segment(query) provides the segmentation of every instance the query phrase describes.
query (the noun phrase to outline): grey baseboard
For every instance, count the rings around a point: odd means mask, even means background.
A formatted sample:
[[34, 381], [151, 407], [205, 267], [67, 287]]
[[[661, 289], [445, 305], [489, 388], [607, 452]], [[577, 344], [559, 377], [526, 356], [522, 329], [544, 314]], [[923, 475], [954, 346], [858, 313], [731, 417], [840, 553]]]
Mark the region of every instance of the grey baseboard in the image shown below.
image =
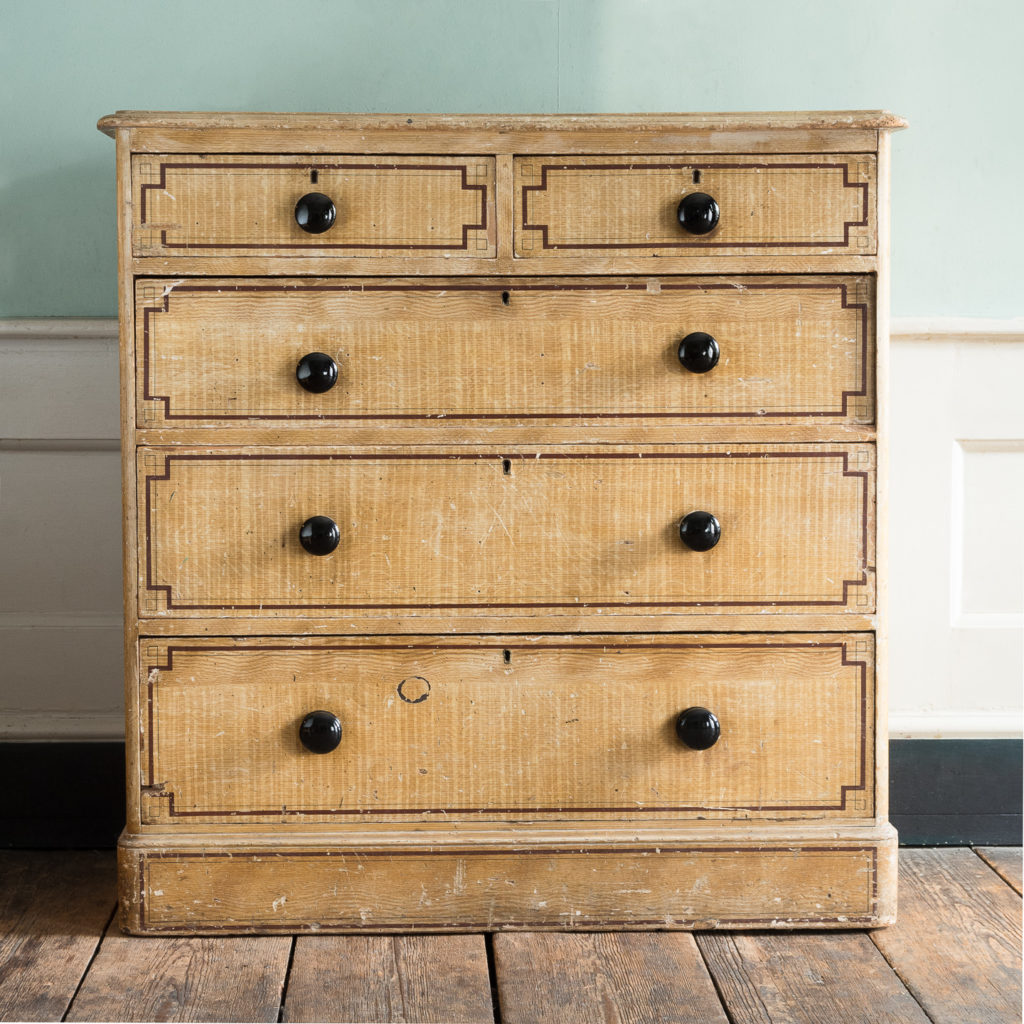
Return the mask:
[[[890, 817], [900, 834], [901, 845], [1020, 845], [1022, 828], [1022, 741], [1000, 740], [895, 740], [890, 743]], [[113, 848], [123, 825], [125, 812], [124, 743], [111, 742], [80, 743], [53, 742], [49, 743], [0, 743], [0, 776], [6, 783], [0, 790], [0, 848]]]
[[1022, 845], [1022, 740], [1006, 739], [956, 740], [910, 740], [890, 741], [890, 818], [900, 834], [901, 846], [970, 845]]

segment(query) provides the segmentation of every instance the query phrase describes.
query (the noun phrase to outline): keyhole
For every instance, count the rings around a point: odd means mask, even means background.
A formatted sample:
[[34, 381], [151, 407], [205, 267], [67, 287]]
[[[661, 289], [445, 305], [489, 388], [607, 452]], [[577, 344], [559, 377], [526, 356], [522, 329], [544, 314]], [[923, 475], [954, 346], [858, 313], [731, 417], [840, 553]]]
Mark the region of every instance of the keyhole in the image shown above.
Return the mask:
[[311, 169], [310, 174], [310, 180], [311, 184], [318, 184], [318, 170], [314, 169]]
[[698, 168], [693, 171], [692, 180], [693, 184], [701, 184], [701, 172]]
[[510, 305], [510, 291], [502, 291], [502, 303], [506, 306]]
[[503, 475], [510, 475], [511, 471], [511, 461], [508, 459], [504, 459], [502, 462]]
[[503, 659], [506, 664], [510, 664], [511, 660], [511, 652], [508, 648], [503, 651]]

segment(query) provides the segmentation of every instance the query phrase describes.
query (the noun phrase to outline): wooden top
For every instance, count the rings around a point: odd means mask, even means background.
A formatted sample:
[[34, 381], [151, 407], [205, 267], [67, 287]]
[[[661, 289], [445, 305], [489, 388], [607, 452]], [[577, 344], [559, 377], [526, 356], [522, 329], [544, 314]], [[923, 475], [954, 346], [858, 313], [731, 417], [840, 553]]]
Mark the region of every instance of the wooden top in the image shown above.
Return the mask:
[[498, 114], [474, 115], [194, 112], [170, 112], [125, 110], [99, 119], [98, 128], [111, 137], [118, 128], [197, 129], [338, 130], [356, 131], [378, 129], [529, 131], [604, 130], [659, 131], [711, 130], [732, 131], [863, 129], [899, 130], [907, 126], [904, 119], [887, 111], [878, 110], [627, 114], [563, 114], [541, 115]]

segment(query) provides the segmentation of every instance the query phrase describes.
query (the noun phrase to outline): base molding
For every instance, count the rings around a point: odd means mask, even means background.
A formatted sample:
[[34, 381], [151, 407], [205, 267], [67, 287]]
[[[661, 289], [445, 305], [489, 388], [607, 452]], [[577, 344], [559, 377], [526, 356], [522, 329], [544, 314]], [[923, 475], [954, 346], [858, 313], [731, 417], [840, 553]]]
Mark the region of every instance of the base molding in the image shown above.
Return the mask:
[[523, 828], [476, 838], [470, 831], [444, 844], [414, 833], [367, 840], [366, 834], [322, 833], [289, 836], [285, 844], [280, 834], [210, 834], [184, 843], [170, 835], [122, 836], [119, 846], [121, 929], [134, 934], [190, 934], [415, 932], [516, 930], [765, 929], [879, 927], [894, 921], [897, 847], [895, 830], [884, 824], [865, 828], [778, 830], [778, 838], [751, 838], [749, 829], [604, 829], [599, 840], [546, 831], [546, 839]]
[[916, 846], [965, 845], [1018, 846], [1022, 844], [1022, 778], [1024, 774], [1024, 743], [1019, 739], [915, 739], [889, 741], [890, 819], [899, 831], [901, 844]]

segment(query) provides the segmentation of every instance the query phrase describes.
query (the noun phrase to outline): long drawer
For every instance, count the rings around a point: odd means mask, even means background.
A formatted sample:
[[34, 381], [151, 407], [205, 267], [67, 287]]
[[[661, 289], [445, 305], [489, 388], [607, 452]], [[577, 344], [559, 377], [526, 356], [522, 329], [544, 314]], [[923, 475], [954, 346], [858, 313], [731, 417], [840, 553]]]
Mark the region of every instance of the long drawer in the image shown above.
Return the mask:
[[874, 604], [874, 446], [865, 444], [788, 446], [716, 445], [642, 449], [363, 451], [287, 448], [139, 450], [140, 615], [346, 616], [384, 609], [489, 609], [495, 614], [522, 609], [607, 607], [675, 611], [729, 610], [869, 612]]
[[[133, 221], [133, 252], [138, 256], [350, 256], [405, 257], [434, 255], [488, 258], [495, 257], [494, 158], [478, 156], [253, 155], [147, 154], [132, 157]], [[299, 203], [305, 199], [308, 208], [304, 215], [299, 214]]]
[[[523, 156], [515, 159], [515, 252], [520, 259], [553, 256], [646, 256], [702, 258], [709, 255], [838, 254], [873, 254], [877, 249], [875, 157], [868, 153], [779, 156], [707, 155], [653, 156]], [[680, 214], [680, 202], [693, 195], [701, 215], [688, 231]]]
[[508, 426], [546, 423], [771, 424], [870, 423], [874, 418], [874, 288], [870, 276], [826, 276], [630, 279], [470, 279], [465, 281], [410, 279], [149, 279], [136, 284], [137, 414], [140, 427], [289, 425], [302, 429], [376, 423], [409, 426], [472, 420]]
[[[342, 824], [421, 817], [491, 819], [560, 817], [745, 819], [870, 817], [874, 807], [873, 761], [874, 679], [872, 638], [869, 634], [777, 635], [732, 634], [652, 637], [426, 638], [409, 644], [397, 638], [358, 638], [141, 641], [140, 716], [144, 822], [181, 824], [274, 822]], [[304, 745], [301, 727], [314, 712], [333, 717], [330, 743]], [[711, 712], [718, 728], [695, 745], [678, 718]]]

